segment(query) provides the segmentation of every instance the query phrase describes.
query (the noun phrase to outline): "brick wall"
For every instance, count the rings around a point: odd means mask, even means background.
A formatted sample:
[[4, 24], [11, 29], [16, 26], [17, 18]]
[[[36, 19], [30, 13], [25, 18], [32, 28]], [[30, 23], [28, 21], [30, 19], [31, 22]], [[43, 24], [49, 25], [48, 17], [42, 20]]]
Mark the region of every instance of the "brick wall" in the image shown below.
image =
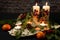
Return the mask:
[[3, 13], [18, 13], [26, 11], [30, 11], [32, 6], [34, 2], [34, 1], [29, 0], [31, 1], [27, 0], [3, 0], [5, 1], [1, 0], [0, 3], [0, 7], [2, 8], [1, 11]]
[[[17, 13], [26, 12], [33, 11], [31, 10], [33, 5], [34, 5], [36, 0], [0, 0], [0, 7], [1, 11], [0, 12], [3, 13]], [[50, 0], [48, 1], [50, 5], [52, 10], [50, 11], [54, 10], [54, 12], [58, 12], [60, 10], [59, 6], [60, 8], [60, 1], [58, 0]], [[45, 4], [46, 0], [38, 0], [39, 6], [41, 6]]]
[[[0, 0], [0, 19], [2, 19], [3, 18], [4, 19], [5, 18], [5, 19], [10, 19], [10, 18], [13, 19], [13, 18], [17, 18], [18, 15], [19, 15], [20, 13], [23, 13], [23, 12], [31, 12], [32, 11], [32, 7], [35, 3], [37, 1], [39, 4], [38, 5], [41, 6], [42, 9], [42, 6], [45, 4], [46, 1], [48, 1], [49, 2], [49, 4], [51, 6], [51, 13], [50, 14], [51, 14], [51, 18], [54, 19], [54, 20], [58, 18], [58, 15], [60, 15], [60, 0]], [[3, 14], [2, 13], [3, 13]], [[55, 17], [56, 16], [56, 17]], [[60, 16], [59, 16], [60, 17]], [[60, 20], [60, 19], [59, 20]]]

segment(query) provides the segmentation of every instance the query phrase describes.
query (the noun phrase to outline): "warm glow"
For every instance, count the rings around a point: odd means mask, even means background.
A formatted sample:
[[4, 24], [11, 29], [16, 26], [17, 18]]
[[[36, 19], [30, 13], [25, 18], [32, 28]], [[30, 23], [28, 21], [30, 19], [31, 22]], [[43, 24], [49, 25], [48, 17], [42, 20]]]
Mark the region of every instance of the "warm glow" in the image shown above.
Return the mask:
[[38, 11], [37, 14], [39, 14], [40, 10], [40, 5], [39, 7], [37, 2], [33, 7], [33, 11], [34, 13], [36, 9]]
[[50, 5], [49, 7], [48, 2], [46, 2], [46, 3], [43, 7], [44, 10], [49, 12], [50, 10]]
[[43, 22], [39, 25], [43, 26], [47, 26], [48, 25]]
[[27, 21], [27, 24], [31, 24], [33, 23], [29, 21], [28, 23]]
[[48, 4], [48, 2], [46, 2], [46, 7]]
[[36, 27], [35, 30], [38, 31], [41, 29], [38, 27]]
[[36, 5], [37, 7], [37, 2]]
[[38, 18], [35, 16], [33, 16], [33, 20], [36, 25], [39, 25]]

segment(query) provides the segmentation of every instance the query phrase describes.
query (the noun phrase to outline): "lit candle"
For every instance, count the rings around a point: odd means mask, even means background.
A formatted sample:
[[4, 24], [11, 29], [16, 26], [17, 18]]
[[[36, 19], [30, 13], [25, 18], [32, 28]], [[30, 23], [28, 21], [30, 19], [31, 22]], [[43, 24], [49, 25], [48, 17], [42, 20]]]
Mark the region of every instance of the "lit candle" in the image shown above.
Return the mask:
[[50, 11], [50, 5], [49, 7], [48, 2], [46, 2], [46, 3], [43, 7], [43, 8], [46, 12], [47, 10]]
[[47, 26], [48, 25], [44, 23], [44, 21], [39, 25], [43, 26]]
[[37, 4], [37, 2], [34, 7], [33, 5], [33, 13], [36, 9], [37, 10], [39, 14], [40, 11], [40, 8]]

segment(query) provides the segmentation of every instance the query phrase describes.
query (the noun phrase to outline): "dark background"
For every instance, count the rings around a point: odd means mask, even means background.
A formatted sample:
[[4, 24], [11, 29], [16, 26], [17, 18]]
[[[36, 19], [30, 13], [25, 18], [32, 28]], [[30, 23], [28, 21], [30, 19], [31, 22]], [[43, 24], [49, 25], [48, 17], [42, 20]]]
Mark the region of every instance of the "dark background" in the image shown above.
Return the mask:
[[29, 13], [32, 12], [32, 6], [35, 5], [36, 2], [38, 2], [38, 4], [41, 8], [42, 10], [42, 6], [46, 4], [44, 3], [47, 1], [49, 4], [51, 8], [50, 13], [50, 19], [53, 23], [53, 21], [59, 24], [60, 24], [60, 20], [59, 22], [60, 18], [60, 0], [4, 0], [0, 0], [0, 18], [1, 20], [8, 19], [16, 19], [17, 17], [20, 13], [29, 12]]
[[[29, 13], [32, 12], [32, 7], [36, 2], [40, 3], [38, 4], [41, 8], [42, 10], [42, 6], [46, 3], [44, 2], [48, 1], [51, 8], [50, 13], [50, 20], [52, 23], [53, 25], [56, 21], [56, 23], [60, 24], [60, 0], [36, 0], [38, 1], [34, 0], [0, 0], [0, 20], [4, 20], [11, 19], [9, 20], [14, 19], [16, 19], [20, 13], [29, 12]], [[3, 39], [8, 40], [14, 40], [16, 39], [12, 37], [7, 33], [9, 32], [2, 31], [1, 27], [0, 29], [0, 39], [3, 40]], [[2, 26], [1, 24], [0, 27]]]

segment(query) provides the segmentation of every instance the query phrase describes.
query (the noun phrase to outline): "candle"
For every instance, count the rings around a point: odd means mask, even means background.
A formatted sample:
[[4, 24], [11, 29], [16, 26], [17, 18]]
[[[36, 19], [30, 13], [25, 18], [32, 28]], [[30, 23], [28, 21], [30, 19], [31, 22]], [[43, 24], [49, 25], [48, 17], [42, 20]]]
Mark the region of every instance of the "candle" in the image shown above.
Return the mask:
[[47, 26], [48, 25], [44, 23], [44, 21], [39, 25], [43, 26]]
[[46, 2], [46, 3], [43, 7], [43, 8], [46, 12], [47, 10], [50, 11], [50, 5], [49, 7], [48, 2]]
[[37, 4], [37, 2], [34, 7], [33, 5], [33, 13], [35, 10], [39, 13], [40, 12], [40, 8]]

